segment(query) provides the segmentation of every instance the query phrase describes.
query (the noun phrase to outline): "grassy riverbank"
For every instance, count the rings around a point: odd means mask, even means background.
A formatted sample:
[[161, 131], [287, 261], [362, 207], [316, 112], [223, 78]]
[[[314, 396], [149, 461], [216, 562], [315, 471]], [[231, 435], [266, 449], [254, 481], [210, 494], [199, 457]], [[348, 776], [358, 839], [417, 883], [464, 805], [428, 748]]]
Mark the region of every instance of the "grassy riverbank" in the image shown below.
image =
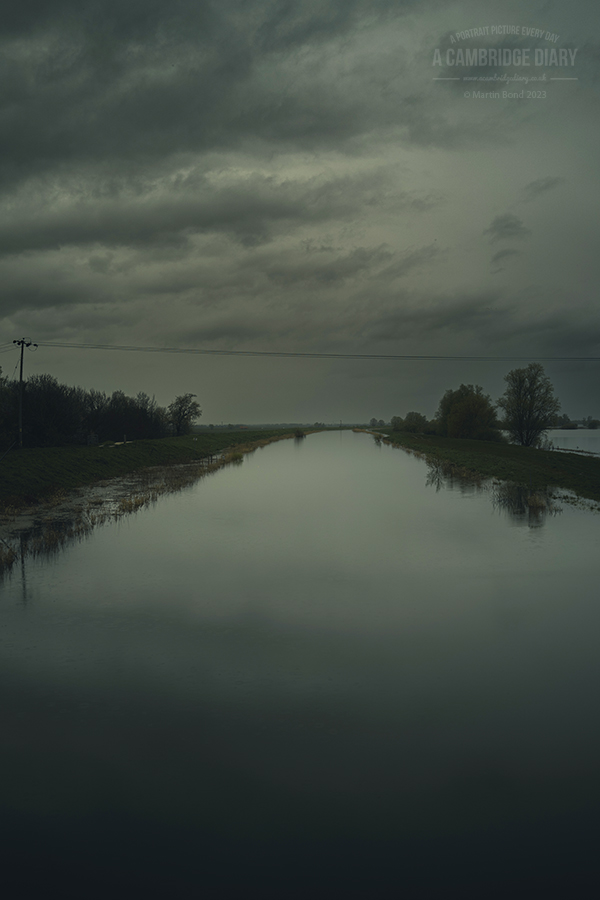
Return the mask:
[[205, 459], [229, 448], [258, 443], [263, 443], [293, 435], [289, 429], [197, 434], [178, 438], [172, 437], [154, 440], [141, 440], [125, 444], [85, 447], [64, 447], [12, 450], [0, 463], [0, 504], [16, 508], [33, 505], [57, 494], [107, 479], [128, 474], [147, 467], [170, 465]]
[[485, 478], [496, 478], [524, 485], [536, 489], [552, 486], [570, 490], [585, 498], [600, 501], [600, 459], [564, 451], [547, 451], [507, 444], [492, 442], [454, 439], [400, 432], [388, 433], [387, 442], [422, 454], [452, 466], [457, 473], [472, 474]]

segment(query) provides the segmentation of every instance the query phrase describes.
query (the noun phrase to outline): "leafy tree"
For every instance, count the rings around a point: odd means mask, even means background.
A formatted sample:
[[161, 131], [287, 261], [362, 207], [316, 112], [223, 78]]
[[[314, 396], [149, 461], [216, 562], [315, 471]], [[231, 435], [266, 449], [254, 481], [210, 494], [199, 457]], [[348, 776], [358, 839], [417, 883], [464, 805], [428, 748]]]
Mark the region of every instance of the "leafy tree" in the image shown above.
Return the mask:
[[561, 429], [577, 429], [577, 423], [571, 420], [567, 414], [562, 415], [554, 417], [550, 427], [555, 427]]
[[83, 399], [84, 392], [80, 389], [60, 384], [55, 377], [48, 374], [32, 375], [25, 383], [23, 394], [24, 423], [23, 434], [25, 444], [29, 446], [55, 446], [70, 442], [81, 429], [85, 415], [85, 409]]
[[[124, 434], [130, 439], [163, 437], [168, 433], [167, 412], [157, 405], [155, 400], [140, 392], [136, 398], [128, 397], [121, 391], [116, 391], [109, 399], [104, 392], [62, 385], [52, 375], [33, 375], [24, 383], [23, 398], [24, 423], [23, 434], [25, 446], [55, 446], [71, 443], [85, 443], [89, 434], [94, 433], [101, 439], [121, 440]], [[0, 447], [11, 444], [17, 432], [19, 383], [15, 380], [8, 382], [0, 376]]]
[[428, 422], [425, 416], [417, 412], [412, 411], [407, 413], [403, 423], [402, 430], [413, 433], [423, 433], [427, 426]]
[[391, 426], [393, 431], [402, 431], [404, 424], [404, 420], [398, 416], [394, 416], [391, 420]]
[[16, 421], [16, 393], [6, 377], [1, 374], [2, 370], [0, 368], [0, 445], [9, 444], [15, 439]]
[[135, 429], [133, 420], [135, 407], [132, 398], [126, 396], [123, 391], [118, 390], [113, 392], [108, 403], [104, 419], [104, 427], [102, 430], [102, 436], [114, 440], [123, 440], [127, 435], [131, 440]]
[[530, 363], [526, 368], [514, 369], [505, 376], [507, 387], [503, 397], [498, 401], [498, 405], [505, 413], [504, 425], [513, 441], [525, 446], [536, 446], [544, 433], [552, 424], [560, 409], [560, 403], [554, 396], [554, 389], [549, 379], [545, 374], [543, 366], [539, 363]]
[[502, 440], [496, 411], [490, 396], [485, 394], [481, 386], [461, 384], [457, 390], [447, 390], [441, 400], [436, 414], [437, 430], [440, 435], [455, 438], [482, 440]]
[[160, 437], [165, 436], [168, 432], [167, 412], [157, 404], [154, 395], [151, 399], [145, 392], [140, 392], [135, 399], [135, 403], [137, 408], [136, 425], [136, 431], [139, 437]]
[[92, 432], [96, 434], [100, 434], [106, 415], [108, 404], [108, 399], [105, 393], [94, 389], [85, 392], [84, 402], [85, 418], [85, 428], [88, 433]]
[[201, 415], [201, 409], [199, 403], [193, 399], [197, 395], [190, 393], [178, 396], [167, 408], [168, 420], [177, 436], [190, 433], [192, 423]]

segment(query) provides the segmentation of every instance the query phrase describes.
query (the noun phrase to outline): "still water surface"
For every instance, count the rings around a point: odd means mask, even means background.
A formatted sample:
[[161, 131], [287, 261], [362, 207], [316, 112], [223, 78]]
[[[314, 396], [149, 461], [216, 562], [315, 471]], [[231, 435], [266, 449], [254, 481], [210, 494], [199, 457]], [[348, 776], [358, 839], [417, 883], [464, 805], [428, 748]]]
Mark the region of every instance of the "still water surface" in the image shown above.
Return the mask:
[[550, 430], [546, 433], [546, 437], [552, 442], [557, 449], [578, 450], [600, 454], [600, 429], [582, 429], [562, 430], [554, 429]]
[[88, 885], [116, 882], [186, 896], [213, 888], [216, 896], [242, 896], [252, 887], [274, 895], [375, 896], [384, 888], [447, 897], [451, 891], [540, 890], [560, 880], [583, 885], [596, 869], [595, 833], [600, 801], [598, 538], [599, 515], [566, 506], [556, 515], [515, 514], [493, 503], [491, 494], [463, 484], [436, 486], [424, 462], [360, 434], [343, 431], [274, 444], [131, 517], [101, 527], [89, 538], [53, 556], [28, 562], [5, 580], [0, 601], [0, 689], [5, 727], [1, 748], [3, 841], [21, 878], [80, 878]]

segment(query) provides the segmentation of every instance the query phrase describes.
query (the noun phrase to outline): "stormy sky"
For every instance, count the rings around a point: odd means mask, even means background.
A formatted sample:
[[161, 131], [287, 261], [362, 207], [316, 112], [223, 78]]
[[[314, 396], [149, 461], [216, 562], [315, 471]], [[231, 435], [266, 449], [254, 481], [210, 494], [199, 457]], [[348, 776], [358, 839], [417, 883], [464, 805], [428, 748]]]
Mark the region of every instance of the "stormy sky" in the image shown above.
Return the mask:
[[[25, 336], [41, 345], [25, 357], [25, 374], [50, 373], [61, 381], [106, 391], [147, 392], [164, 405], [185, 391], [197, 394], [205, 422], [360, 421], [418, 411], [432, 417], [445, 389], [478, 382], [497, 400], [507, 371], [538, 356], [600, 356], [599, 156], [600, 136], [600, 9], [596, 0], [529, 2], [442, 2], [418, 0], [5, 0], [0, 25], [0, 319], [0, 366], [10, 378], [19, 357], [11, 340]], [[297, 353], [518, 356], [523, 362], [318, 359], [170, 354], [60, 348], [52, 342]], [[545, 362], [565, 413], [600, 416], [599, 362]], [[458, 50], [488, 50], [488, 56], [458, 55]]]

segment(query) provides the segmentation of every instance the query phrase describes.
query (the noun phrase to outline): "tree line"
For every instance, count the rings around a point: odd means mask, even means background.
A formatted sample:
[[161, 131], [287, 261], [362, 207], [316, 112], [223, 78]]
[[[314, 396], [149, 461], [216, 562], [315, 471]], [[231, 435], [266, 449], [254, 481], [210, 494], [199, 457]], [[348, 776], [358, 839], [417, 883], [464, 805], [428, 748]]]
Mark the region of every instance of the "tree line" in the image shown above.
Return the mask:
[[[181, 395], [166, 407], [159, 406], [155, 399], [142, 392], [131, 398], [121, 391], [116, 391], [110, 396], [103, 392], [64, 385], [50, 374], [30, 376], [23, 384], [23, 445], [29, 447], [54, 446], [112, 441], [132, 440], [188, 434], [193, 423], [202, 413], [192, 393]], [[0, 369], [0, 440], [5, 447], [17, 439], [20, 382], [2, 377]]]
[[[563, 420], [570, 421], [567, 417], [559, 417], [560, 403], [554, 395], [554, 389], [541, 364], [532, 362], [527, 367], [513, 370], [505, 376], [506, 391], [495, 405], [480, 385], [464, 384], [454, 390], [447, 390], [441, 399], [434, 420], [429, 420], [420, 413], [411, 411], [403, 418], [395, 415], [391, 421], [392, 430], [438, 435], [446, 437], [490, 441], [506, 441], [505, 431], [512, 442], [525, 446], [541, 446], [546, 429], [561, 425]], [[585, 420], [589, 428], [595, 427], [596, 420], [589, 417]], [[371, 425], [378, 423], [372, 418]]]

